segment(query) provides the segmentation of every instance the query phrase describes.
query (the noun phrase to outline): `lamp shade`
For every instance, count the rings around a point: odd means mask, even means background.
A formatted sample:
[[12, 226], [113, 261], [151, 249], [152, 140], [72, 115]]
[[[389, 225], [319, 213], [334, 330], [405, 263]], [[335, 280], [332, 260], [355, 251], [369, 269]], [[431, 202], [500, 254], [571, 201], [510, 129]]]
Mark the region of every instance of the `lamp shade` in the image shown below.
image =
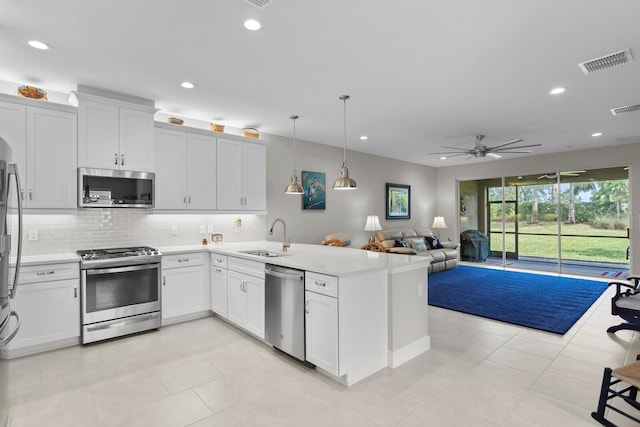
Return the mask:
[[431, 227], [435, 229], [446, 229], [447, 227], [443, 216], [435, 216], [434, 219], [433, 223]]
[[367, 218], [364, 230], [367, 231], [375, 231], [382, 230], [381, 223], [380, 225], [379, 217], [376, 215], [368, 215]]

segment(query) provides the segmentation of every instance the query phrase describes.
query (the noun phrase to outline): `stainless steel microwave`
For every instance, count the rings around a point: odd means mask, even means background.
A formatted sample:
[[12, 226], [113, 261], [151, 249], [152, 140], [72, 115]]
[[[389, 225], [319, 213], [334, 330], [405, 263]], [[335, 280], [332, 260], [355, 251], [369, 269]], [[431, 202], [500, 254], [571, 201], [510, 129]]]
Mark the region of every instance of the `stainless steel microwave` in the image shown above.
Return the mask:
[[108, 207], [153, 208], [155, 204], [155, 174], [150, 172], [140, 172], [91, 168], [78, 168], [78, 207], [84, 208], [99, 207], [103, 208]]

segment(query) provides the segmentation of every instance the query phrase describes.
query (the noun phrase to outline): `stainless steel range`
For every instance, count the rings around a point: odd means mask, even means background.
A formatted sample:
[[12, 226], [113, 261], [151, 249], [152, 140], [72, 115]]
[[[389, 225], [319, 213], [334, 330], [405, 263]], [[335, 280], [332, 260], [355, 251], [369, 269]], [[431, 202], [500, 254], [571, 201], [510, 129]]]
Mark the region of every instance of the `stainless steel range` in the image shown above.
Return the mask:
[[161, 253], [156, 249], [148, 247], [130, 247], [77, 251], [81, 258], [81, 296], [82, 340], [83, 344], [156, 328], [161, 326]]

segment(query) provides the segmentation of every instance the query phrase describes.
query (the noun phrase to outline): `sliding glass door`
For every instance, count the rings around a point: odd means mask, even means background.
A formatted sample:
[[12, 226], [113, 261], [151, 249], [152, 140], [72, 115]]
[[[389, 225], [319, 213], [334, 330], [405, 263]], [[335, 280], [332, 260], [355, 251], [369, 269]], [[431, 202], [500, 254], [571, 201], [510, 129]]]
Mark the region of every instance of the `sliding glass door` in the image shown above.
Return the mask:
[[[489, 255], [487, 259], [471, 260], [505, 267], [573, 274], [613, 277], [625, 277], [628, 273], [628, 170], [624, 167], [602, 169], [555, 172], [481, 180], [460, 182], [460, 230], [464, 233], [478, 233], [486, 235], [489, 245]], [[462, 250], [464, 254], [465, 236], [461, 235]]]

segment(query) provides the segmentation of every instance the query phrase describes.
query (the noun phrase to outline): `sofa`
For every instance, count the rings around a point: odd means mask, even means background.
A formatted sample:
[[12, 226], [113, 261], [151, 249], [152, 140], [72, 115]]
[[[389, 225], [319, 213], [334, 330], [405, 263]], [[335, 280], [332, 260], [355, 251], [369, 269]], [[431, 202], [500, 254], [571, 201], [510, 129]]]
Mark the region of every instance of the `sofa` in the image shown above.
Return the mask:
[[440, 242], [434, 236], [432, 232], [429, 228], [416, 228], [412, 229], [407, 229], [381, 230], [376, 232], [376, 241], [382, 244], [389, 253], [407, 254], [421, 256], [432, 256], [432, 261], [429, 267], [429, 273], [434, 273], [455, 268], [458, 264], [458, 250], [459, 246], [457, 243], [448, 241]]

